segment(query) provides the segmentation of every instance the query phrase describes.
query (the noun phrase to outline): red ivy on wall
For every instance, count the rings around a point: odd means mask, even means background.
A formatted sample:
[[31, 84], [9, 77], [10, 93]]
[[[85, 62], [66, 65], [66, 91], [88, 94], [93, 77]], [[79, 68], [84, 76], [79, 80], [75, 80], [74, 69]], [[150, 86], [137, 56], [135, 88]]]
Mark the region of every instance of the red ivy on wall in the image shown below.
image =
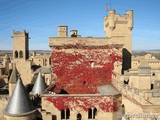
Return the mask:
[[109, 112], [113, 112], [117, 110], [117, 106], [116, 102], [117, 103], [115, 98], [111, 96], [106, 97], [100, 96], [83, 97], [74, 97], [70, 96], [70, 97], [61, 96], [55, 97], [56, 96], [52, 97], [47, 97], [46, 100], [52, 102], [55, 107], [60, 111], [63, 109], [67, 109], [68, 107], [71, 111], [74, 110], [78, 110], [76, 111], [79, 112], [81, 111], [78, 111], [79, 109], [76, 108], [80, 108], [81, 110], [88, 111], [89, 108], [96, 108], [98, 105], [98, 109], [101, 109], [102, 111]]
[[[98, 93], [97, 88], [97, 86], [103, 85], [108, 83], [111, 81], [112, 71], [114, 68], [114, 62], [117, 61], [121, 61], [121, 56], [116, 55], [113, 49], [111, 48], [103, 49], [105, 48], [79, 49], [71, 49], [73, 48], [67, 49], [59, 49], [53, 48], [52, 51], [51, 55], [52, 63], [52, 71], [57, 75], [57, 79], [54, 81], [56, 82], [56, 86], [59, 86], [65, 90], [70, 94], [93, 94]], [[117, 49], [119, 48], [114, 47]]]

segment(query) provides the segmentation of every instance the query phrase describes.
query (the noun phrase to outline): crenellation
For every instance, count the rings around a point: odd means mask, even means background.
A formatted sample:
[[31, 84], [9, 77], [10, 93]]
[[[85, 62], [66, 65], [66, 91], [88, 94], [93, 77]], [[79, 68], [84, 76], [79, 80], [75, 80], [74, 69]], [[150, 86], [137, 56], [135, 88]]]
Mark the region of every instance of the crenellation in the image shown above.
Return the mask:
[[13, 37], [17, 37], [15, 36], [21, 37], [25, 37], [23, 36], [28, 37], [29, 32], [25, 31], [20, 32], [22, 31], [13, 31]]

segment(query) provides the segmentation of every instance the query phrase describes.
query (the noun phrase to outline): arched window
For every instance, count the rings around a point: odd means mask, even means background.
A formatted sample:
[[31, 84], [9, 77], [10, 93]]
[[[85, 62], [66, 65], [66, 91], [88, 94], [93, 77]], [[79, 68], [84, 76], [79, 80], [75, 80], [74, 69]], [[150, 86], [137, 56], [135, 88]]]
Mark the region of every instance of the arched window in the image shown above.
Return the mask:
[[19, 57], [22, 58], [23, 58], [23, 52], [21, 50], [19, 53]]
[[66, 110], [66, 118], [69, 119], [70, 115], [70, 111], [68, 107]]
[[90, 107], [88, 110], [88, 119], [92, 119], [92, 109]]
[[95, 108], [89, 108], [88, 111], [88, 119], [93, 119], [91, 120], [96, 119], [97, 111], [97, 109]]
[[57, 120], [57, 116], [56, 115], [52, 115], [52, 120]]
[[65, 110], [63, 110], [65, 109], [61, 110], [61, 119], [65, 119]]
[[79, 112], [77, 115], [77, 120], [81, 120], [82, 118], [82, 116]]
[[95, 117], [97, 114], [97, 109], [95, 107], [93, 110], [93, 119], [95, 119]]
[[17, 58], [18, 58], [18, 52], [16, 50], [15, 52], [14, 55], [15, 53], [14, 57]]
[[68, 107], [67, 109], [65, 109], [61, 110], [61, 119], [69, 119], [70, 117], [70, 111]]

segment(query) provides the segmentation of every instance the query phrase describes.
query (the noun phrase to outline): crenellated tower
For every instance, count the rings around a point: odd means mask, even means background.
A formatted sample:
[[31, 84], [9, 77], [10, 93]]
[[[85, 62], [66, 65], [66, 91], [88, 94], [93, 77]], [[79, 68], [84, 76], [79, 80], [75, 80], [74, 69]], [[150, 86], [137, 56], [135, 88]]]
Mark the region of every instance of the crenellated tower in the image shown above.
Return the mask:
[[120, 14], [116, 14], [116, 11], [114, 10], [110, 10], [107, 17], [106, 15], [104, 18], [104, 30], [106, 34], [106, 37], [123, 37], [121, 36], [125, 37], [125, 43], [124, 48], [126, 48], [131, 54], [132, 50], [132, 36], [133, 20], [133, 12], [132, 10], [128, 10], [125, 15], [121, 16]]
[[133, 10], [128, 10], [125, 12], [127, 13], [122, 16], [120, 14], [116, 14], [116, 11], [114, 10], [109, 10], [108, 16], [105, 16], [104, 19], [104, 30], [106, 34], [106, 37], [111, 38], [120, 38], [120, 37], [124, 40], [122, 41], [117, 41], [118, 44], [120, 42], [124, 44], [123, 49], [123, 64], [122, 62], [123, 66], [123, 70], [121, 71], [128, 70], [130, 67], [131, 69], [131, 62], [132, 46], [132, 37], [133, 21]]
[[12, 38], [13, 36], [13, 58], [16, 59], [21, 59], [25, 60], [29, 59], [29, 46], [28, 48], [29, 44], [29, 37], [27, 32], [26, 31], [20, 32], [15, 31], [17, 32], [15, 32], [14, 30], [13, 34]]
[[25, 31], [13, 31], [13, 37], [12, 35], [13, 41], [13, 63], [15, 64], [18, 71], [21, 76], [22, 80], [25, 85], [30, 83], [31, 81], [32, 76], [31, 75], [31, 65], [32, 65], [30, 60], [29, 59], [29, 33]]

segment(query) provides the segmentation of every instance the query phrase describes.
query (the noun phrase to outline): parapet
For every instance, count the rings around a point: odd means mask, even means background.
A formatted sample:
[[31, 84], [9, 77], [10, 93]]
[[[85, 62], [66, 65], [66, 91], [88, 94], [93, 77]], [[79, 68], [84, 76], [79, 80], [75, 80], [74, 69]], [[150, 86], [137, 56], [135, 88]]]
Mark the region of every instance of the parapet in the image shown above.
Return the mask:
[[13, 31], [13, 37], [20, 36], [28, 36], [28, 32], [25, 30], [23, 31]]
[[108, 26], [109, 28], [112, 32], [115, 28], [117, 23], [118, 24], [127, 24], [128, 29], [131, 30], [132, 30], [133, 26], [133, 10], [128, 10], [125, 12], [127, 13], [122, 16], [120, 14], [116, 14], [116, 11], [114, 10], [109, 10], [108, 15], [109, 16], [105, 16], [104, 19], [104, 31], [107, 31], [105, 30]]

